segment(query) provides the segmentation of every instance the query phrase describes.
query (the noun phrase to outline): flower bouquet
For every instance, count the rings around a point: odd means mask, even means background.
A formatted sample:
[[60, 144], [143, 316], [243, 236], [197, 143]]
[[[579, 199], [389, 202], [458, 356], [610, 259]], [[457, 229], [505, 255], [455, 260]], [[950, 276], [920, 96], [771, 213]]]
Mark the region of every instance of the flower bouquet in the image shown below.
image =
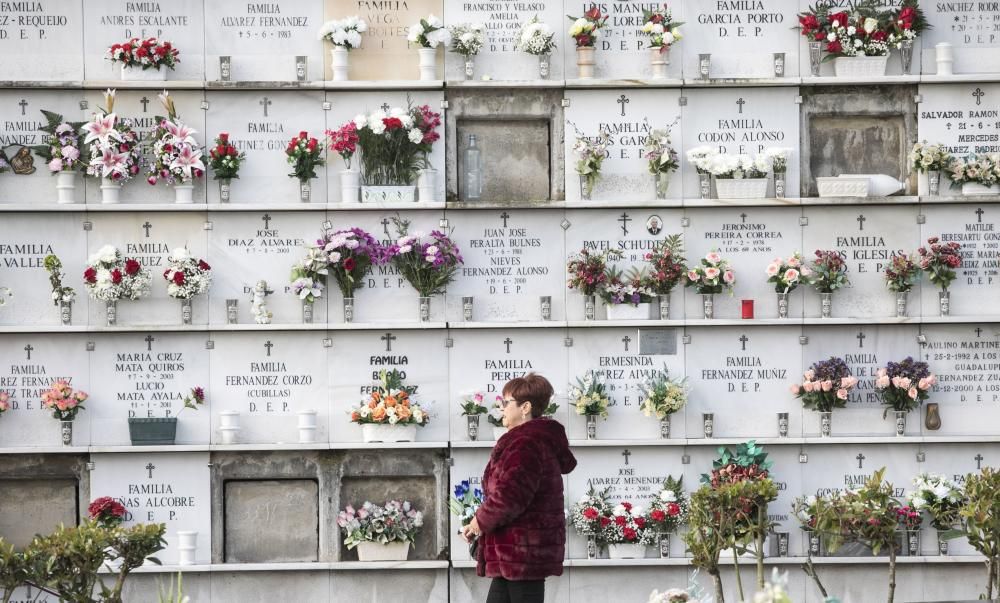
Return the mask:
[[910, 73], [914, 40], [924, 31], [931, 28], [923, 11], [919, 5], [919, 0], [902, 0], [897, 12], [891, 14], [888, 37], [890, 48], [900, 50], [902, 72], [905, 76]]
[[699, 177], [700, 198], [707, 199], [712, 197], [712, 174], [710, 170], [710, 163], [712, 158], [717, 154], [716, 150], [708, 146], [699, 146], [687, 151], [686, 156], [687, 160], [694, 166]]
[[608, 499], [610, 492], [610, 487], [600, 491], [590, 487], [587, 493], [571, 508], [569, 520], [579, 535], [583, 536], [588, 539], [587, 548], [588, 558], [596, 558], [600, 550], [606, 546], [604, 529], [611, 521], [610, 516], [612, 507]]
[[641, 29], [642, 34], [649, 36], [649, 47], [653, 78], [664, 78], [666, 74], [666, 67], [669, 63], [669, 51], [672, 45], [682, 39], [679, 27], [684, 23], [673, 20], [671, 10], [665, 5], [661, 8], [650, 10], [643, 9], [643, 25]]
[[117, 116], [114, 112], [115, 91], [110, 89], [105, 92], [106, 109], [102, 109], [100, 114], [95, 113], [90, 122], [84, 125], [81, 132], [86, 133], [84, 144], [88, 145], [89, 159], [86, 171], [87, 175], [102, 179], [101, 190], [103, 203], [119, 203], [121, 186], [139, 173], [143, 162], [142, 150], [138, 134], [134, 131], [131, 120]]
[[654, 249], [644, 256], [650, 268], [648, 279], [649, 288], [659, 297], [660, 320], [668, 320], [670, 311], [670, 295], [673, 289], [685, 278], [687, 271], [686, 261], [683, 255], [683, 239], [681, 234], [671, 234], [656, 243]]
[[462, 411], [461, 415], [466, 417], [467, 421], [467, 433], [470, 441], [474, 441], [478, 439], [480, 416], [488, 413], [490, 411], [483, 405], [484, 399], [484, 394], [478, 391], [471, 395], [464, 397], [460, 405]]
[[121, 79], [125, 81], [165, 81], [167, 76], [167, 69], [173, 70], [180, 61], [179, 52], [169, 41], [161, 40], [154, 37], [143, 39], [136, 37], [120, 44], [114, 44], [108, 48], [105, 58], [113, 63], [121, 63]]
[[674, 532], [684, 523], [687, 512], [687, 498], [683, 489], [683, 476], [675, 480], [672, 476], [667, 476], [664, 481], [660, 490], [651, 501], [648, 513], [646, 517], [648, 529], [656, 536], [661, 559], [670, 556], [670, 544], [669, 535]]
[[86, 165], [81, 156], [81, 142], [79, 134], [85, 122], [65, 122], [61, 115], [45, 110], [41, 110], [47, 124], [39, 129], [46, 134], [45, 144], [30, 147], [46, 164], [51, 173], [56, 176], [57, 202], [61, 204], [71, 204], [76, 202], [75, 193], [75, 183], [76, 173], [84, 170]]
[[854, 6], [851, 12], [843, 11], [829, 15], [829, 25], [826, 37], [826, 51], [829, 55], [823, 60], [833, 60], [836, 76], [856, 78], [884, 76], [891, 42], [895, 42], [889, 13], [877, 9], [871, 4]]
[[966, 503], [966, 497], [961, 488], [956, 484], [942, 475], [922, 473], [912, 481], [913, 487], [906, 498], [910, 507], [919, 512], [927, 512], [931, 524], [938, 532], [938, 550], [941, 555], [948, 555], [948, 540], [964, 533], [959, 530], [962, 522], [960, 511]]
[[727, 260], [723, 259], [717, 252], [713, 250], [700, 260], [700, 264], [693, 267], [688, 267], [686, 286], [695, 288], [698, 294], [703, 295], [703, 318], [710, 319], [714, 317], [714, 295], [728, 292], [731, 296], [735, 281], [735, 273], [730, 266]]
[[206, 400], [204, 389], [200, 386], [191, 388], [189, 392], [182, 396], [182, 408], [175, 416], [157, 417], [148, 416], [144, 417], [130, 417], [128, 420], [130, 439], [133, 446], [150, 445], [171, 445], [175, 444], [178, 419], [181, 412], [186, 409], [197, 410]]
[[920, 268], [911, 256], [900, 256], [894, 256], [890, 264], [885, 268], [884, 277], [887, 288], [892, 292], [896, 293], [896, 317], [907, 317], [907, 295], [920, 279]]
[[886, 367], [878, 369], [875, 389], [882, 399], [884, 407], [883, 418], [887, 417], [889, 410], [895, 411], [896, 436], [905, 436], [906, 415], [928, 399], [930, 389], [937, 381], [936, 376], [931, 373], [927, 363], [908, 357], [900, 362], [889, 362]]
[[62, 324], [67, 325], [71, 323], [72, 313], [72, 304], [75, 300], [76, 296], [76, 291], [71, 287], [63, 285], [63, 279], [65, 275], [62, 269], [62, 264], [58, 257], [52, 253], [44, 257], [43, 264], [46, 270], [49, 274], [49, 279], [52, 290], [51, 294], [54, 305], [60, 308], [60, 315]]
[[449, 502], [449, 508], [452, 514], [458, 518], [463, 527], [469, 524], [474, 517], [476, 512], [485, 500], [485, 495], [481, 489], [472, 487], [469, 480], [464, 480], [454, 486], [454, 493]]
[[74, 390], [68, 381], [60, 379], [52, 382], [48, 389], [41, 394], [41, 405], [43, 409], [50, 410], [54, 419], [60, 421], [62, 444], [68, 446], [72, 444], [73, 422], [80, 410], [84, 410], [83, 404], [89, 397], [87, 393], [81, 390]]
[[832, 296], [835, 291], [850, 284], [847, 275], [847, 265], [842, 256], [836, 250], [816, 250], [812, 266], [811, 284], [821, 296], [821, 318], [832, 318]]
[[464, 74], [466, 80], [472, 80], [475, 72], [475, 58], [483, 47], [484, 41], [484, 26], [480, 24], [470, 24], [466, 23], [450, 27], [451, 43], [451, 51], [465, 57]]
[[610, 133], [603, 128], [599, 130], [599, 134], [595, 141], [584, 135], [575, 125], [570, 122], [576, 131], [576, 135], [573, 152], [576, 157], [575, 170], [580, 180], [580, 196], [582, 200], [590, 200], [595, 186], [599, 180], [602, 164], [608, 153], [607, 148], [611, 145]]
[[215, 175], [214, 178], [220, 182], [220, 202], [229, 202], [231, 194], [231, 180], [239, 178], [238, 173], [242, 163], [246, 158], [246, 154], [237, 150], [230, 142], [228, 133], [222, 131], [214, 141], [214, 146], [209, 152], [210, 163], [209, 164]]
[[0, 394], [0, 417], [4, 413], [10, 410], [11, 406], [10, 401], [10, 394], [3, 390]]
[[337, 524], [343, 532], [343, 543], [349, 550], [357, 547], [359, 561], [405, 561], [408, 555], [410, 544], [415, 541], [416, 534], [423, 525], [423, 514], [408, 501], [389, 500], [382, 507], [367, 501], [358, 510], [349, 505], [338, 513]]
[[113, 528], [121, 525], [125, 520], [127, 513], [126, 508], [120, 503], [111, 497], [106, 496], [95, 499], [88, 506], [88, 514], [89, 518], [106, 528]]
[[404, 385], [402, 375], [397, 369], [390, 371], [380, 370], [379, 379], [368, 399], [351, 411], [351, 421], [362, 426], [364, 442], [385, 442], [416, 441], [416, 428], [427, 424], [429, 416], [412, 398], [418, 387]]
[[812, 271], [806, 266], [800, 253], [796, 252], [785, 260], [780, 257], [775, 258], [766, 268], [767, 282], [773, 284], [778, 297], [778, 312], [779, 318], [788, 318], [788, 295], [801, 284], [809, 284], [808, 279]]
[[639, 385], [639, 391], [642, 398], [639, 408], [645, 416], [658, 418], [660, 425], [660, 437], [665, 439], [670, 437], [670, 419], [671, 415], [681, 410], [687, 403], [687, 387], [684, 379], [672, 380], [665, 365], [662, 370], [655, 371], [646, 381]]
[[447, 46], [451, 39], [451, 33], [435, 15], [431, 14], [428, 17], [409, 27], [407, 36], [408, 42], [418, 46], [420, 81], [432, 81], [436, 79], [436, 50], [439, 45]]
[[918, 186], [920, 194], [938, 195], [940, 191], [941, 172], [949, 170], [955, 161], [945, 145], [939, 144], [930, 144], [925, 141], [915, 143], [908, 156], [911, 170], [919, 174]]
[[136, 300], [148, 294], [151, 280], [148, 269], [144, 269], [137, 260], [125, 258], [118, 248], [106, 244], [88, 258], [83, 277], [86, 288], [93, 299], [105, 301], [107, 305], [107, 324], [112, 327], [117, 321], [117, 301], [122, 300]]
[[419, 313], [421, 321], [425, 322], [430, 320], [430, 300], [431, 296], [445, 293], [446, 288], [453, 280], [463, 260], [457, 247], [447, 235], [437, 230], [432, 231], [428, 238], [419, 233], [408, 234], [409, 222], [395, 217], [393, 221], [399, 238], [387, 253], [395, 267], [419, 294]]
[[772, 147], [764, 150], [765, 161], [770, 163], [774, 181], [775, 198], [785, 198], [786, 194], [786, 177], [789, 158], [793, 150], [792, 148]]
[[603, 522], [602, 539], [608, 546], [610, 559], [645, 559], [647, 547], [656, 541], [657, 535], [654, 529], [650, 526], [643, 508], [628, 501], [623, 501], [611, 508], [610, 513], [601, 516], [611, 521]]
[[599, 297], [605, 302], [608, 320], [625, 319], [650, 319], [651, 305], [654, 295], [646, 269], [633, 267], [624, 273], [614, 266], [608, 266], [605, 282], [598, 292]]
[[595, 47], [600, 30], [606, 27], [609, 15], [602, 13], [600, 7], [594, 6], [586, 11], [582, 17], [567, 16], [573, 23], [569, 31], [570, 36], [574, 39], [576, 45], [578, 72], [579, 79], [590, 79], [594, 77], [595, 54]]
[[837, 357], [832, 357], [827, 360], [814, 362], [804, 374], [802, 384], [793, 384], [789, 390], [797, 397], [801, 399], [804, 408], [820, 412], [821, 418], [821, 434], [825, 437], [830, 436], [832, 431], [832, 411], [836, 408], [845, 408], [850, 392], [858, 383], [858, 379], [852, 375], [845, 361]]
[[556, 48], [554, 40], [554, 32], [550, 26], [542, 21], [536, 14], [523, 25], [519, 32], [515, 46], [516, 50], [539, 57], [539, 79], [548, 79], [551, 73], [550, 64], [550, 56]]
[[317, 177], [316, 168], [325, 164], [322, 154], [322, 148], [316, 138], [308, 136], [307, 131], [300, 131], [297, 137], [291, 139], [285, 150], [287, 161], [292, 167], [292, 172], [288, 176], [298, 179], [300, 187], [300, 201], [309, 202], [311, 197], [311, 185], [309, 181]]
[[820, 67], [823, 57], [824, 46], [827, 42], [827, 36], [831, 25], [830, 20], [830, 6], [824, 2], [819, 2], [814, 7], [810, 6], [808, 10], [797, 15], [799, 25], [797, 26], [802, 36], [808, 40], [811, 72], [814, 77], [820, 75]]
[[582, 378], [577, 377], [575, 385], [571, 383], [569, 395], [570, 404], [574, 406], [577, 414], [586, 417], [587, 431], [587, 439], [596, 439], [596, 423], [598, 416], [607, 420], [610, 401], [604, 381], [604, 373], [588, 370]]
[[362, 43], [362, 34], [368, 30], [368, 24], [357, 15], [338, 20], [331, 20], [324, 23], [321, 27], [318, 34], [319, 39], [330, 42], [333, 46], [331, 50], [331, 60], [333, 81], [347, 81], [349, 64], [348, 54], [350, 50], [360, 48]]
[[594, 320], [596, 313], [596, 296], [603, 288], [607, 282], [608, 274], [608, 260], [622, 258], [622, 252], [615, 249], [609, 249], [599, 253], [591, 253], [588, 249], [584, 248], [577, 254], [570, 257], [567, 264], [568, 284], [568, 289], [577, 289], [585, 298], [585, 316], [587, 320]]
[[309, 323], [313, 322], [313, 306], [317, 298], [321, 297], [329, 271], [329, 257], [320, 245], [307, 245], [305, 257], [293, 265], [290, 276], [292, 291], [303, 303], [303, 323]]
[[955, 241], [941, 243], [939, 237], [930, 237], [927, 242], [927, 247], [919, 247], [918, 251], [920, 268], [927, 273], [931, 283], [941, 289], [939, 293], [939, 307], [941, 316], [946, 316], [950, 314], [950, 293], [947, 288], [957, 277], [955, 270], [962, 265], [961, 244]]
[[982, 195], [995, 195], [998, 191], [998, 182], [1000, 182], [1000, 154], [982, 155], [970, 155], [965, 158], [953, 161], [948, 169], [952, 187], [960, 186], [963, 195], [969, 196]]
[[152, 161], [147, 167], [148, 183], [154, 186], [160, 179], [175, 187], [175, 203], [188, 204], [193, 203], [193, 179], [202, 177], [206, 168], [202, 160], [203, 151], [193, 137], [195, 131], [179, 121], [173, 100], [165, 90], [158, 97], [167, 112], [167, 118], [158, 118], [158, 125], [151, 135], [152, 143], [151, 149]]
[[373, 265], [379, 265], [388, 261], [386, 249], [370, 234], [362, 229], [356, 227], [325, 234], [317, 243], [327, 255], [328, 265], [327, 269], [337, 282], [344, 300], [344, 322], [354, 322], [354, 293], [363, 286], [363, 277]]
[[344, 124], [336, 130], [326, 130], [326, 134], [329, 145], [329, 150], [336, 152], [344, 161], [345, 169], [339, 171], [341, 190], [341, 200], [345, 203], [355, 203], [359, 201], [360, 179], [360, 172], [351, 169], [351, 161], [358, 149], [359, 138], [357, 126], [353, 120]]
[[194, 258], [186, 247], [180, 247], [173, 250], [167, 260], [168, 267], [162, 275], [167, 284], [167, 295], [173, 298], [181, 300], [182, 314], [182, 324], [192, 324], [192, 301], [195, 296], [206, 293], [211, 286], [212, 278], [211, 267], [202, 259]]
[[713, 178], [717, 197], [721, 199], [756, 199], [765, 198], [767, 194], [768, 173], [771, 169], [771, 158], [766, 152], [757, 155], [741, 154], [737, 155], [718, 153], [713, 153], [704, 160], [708, 171]]
[[646, 141], [644, 148], [644, 155], [646, 159], [649, 172], [653, 175], [656, 199], [666, 199], [669, 187], [671, 174], [680, 168], [678, 152], [671, 146], [670, 132], [677, 121], [676, 120], [661, 130], [652, 130]]

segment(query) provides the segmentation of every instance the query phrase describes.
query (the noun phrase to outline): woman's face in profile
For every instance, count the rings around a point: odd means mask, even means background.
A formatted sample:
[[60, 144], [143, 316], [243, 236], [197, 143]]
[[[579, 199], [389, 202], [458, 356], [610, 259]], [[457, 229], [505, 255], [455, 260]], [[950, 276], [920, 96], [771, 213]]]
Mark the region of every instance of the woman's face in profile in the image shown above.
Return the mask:
[[523, 414], [527, 414], [527, 406], [516, 401], [510, 393], [503, 394], [503, 424], [508, 428], [514, 427], [524, 422]]

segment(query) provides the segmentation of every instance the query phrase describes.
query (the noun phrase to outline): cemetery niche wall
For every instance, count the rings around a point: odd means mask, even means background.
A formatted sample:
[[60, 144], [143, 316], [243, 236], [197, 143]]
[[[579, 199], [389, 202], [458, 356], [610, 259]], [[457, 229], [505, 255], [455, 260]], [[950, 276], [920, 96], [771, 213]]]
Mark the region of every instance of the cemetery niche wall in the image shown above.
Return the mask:
[[[607, 20], [591, 52], [575, 20], [591, 3], [427, 0], [401, 2], [40, 0], [0, 5], [0, 407], [0, 537], [20, 547], [59, 524], [83, 521], [91, 499], [110, 495], [128, 508], [127, 523], [165, 523], [163, 567], [144, 567], [129, 579], [125, 601], [138, 601], [179, 570], [191, 600], [482, 601], [486, 592], [447, 503], [463, 479], [475, 488], [502, 427], [487, 413], [465, 417], [461, 407], [478, 393], [488, 410], [508, 379], [539, 371], [557, 389], [551, 416], [565, 425], [580, 466], [565, 479], [567, 510], [593, 487], [648, 507], [669, 474], [693, 492], [722, 447], [754, 439], [768, 450], [777, 487], [764, 565], [788, 571], [794, 601], [821, 601], [813, 582], [798, 570], [811, 545], [791, 507], [795, 498], [854, 489], [881, 467], [904, 500], [919, 473], [939, 473], [956, 482], [1000, 460], [997, 370], [999, 185], [1000, 42], [989, 28], [1000, 19], [996, 7], [921, 3], [929, 27], [878, 57], [830, 56], [831, 47], [794, 29], [809, 3], [800, 0], [676, 1], [646, 29], [650, 3], [597, 4]], [[646, 601], [652, 589], [685, 588], [695, 571], [679, 534], [633, 558], [612, 558], [569, 525], [564, 575], [547, 581], [547, 601]], [[982, 556], [962, 537], [941, 552], [936, 531], [925, 518], [916, 550], [898, 560], [897, 600], [975, 599], [985, 588]], [[406, 502], [422, 519], [402, 559], [370, 562], [353, 542], [344, 514], [366, 503]], [[869, 600], [886, 587], [886, 555], [812, 555], [828, 592], [845, 600]], [[831, 415], [805, 408], [792, 391], [811, 366], [838, 357], [857, 380]], [[880, 369], [909, 357], [928, 366], [927, 399], [901, 417], [881, 404]], [[667, 419], [643, 411], [643, 384], [664, 373], [685, 385], [686, 403]], [[630, 282], [673, 239], [696, 275]], [[573, 407], [574, 386], [589, 373], [606, 386], [607, 416], [590, 421]], [[580, 291], [568, 262], [605, 257], [619, 288]], [[397, 428], [379, 424], [369, 403], [389, 391], [408, 400]], [[158, 68], [128, 63], [121, 47], [134, 38], [159, 40], [147, 48]], [[386, 161], [367, 143], [396, 130], [406, 161]], [[921, 257], [961, 258], [952, 281], [920, 271]], [[414, 261], [455, 268], [439, 287], [411, 277]], [[80, 411], [45, 403], [56, 381], [61, 391], [85, 392]], [[890, 289], [885, 273], [902, 269], [908, 256], [917, 264]], [[731, 560], [722, 561], [726, 597], [736, 596]], [[56, 601], [26, 586], [13, 600]], [[406, 254], [433, 242], [441, 260]], [[818, 250], [824, 281], [807, 283]], [[458, 47], [440, 33], [457, 27]]]

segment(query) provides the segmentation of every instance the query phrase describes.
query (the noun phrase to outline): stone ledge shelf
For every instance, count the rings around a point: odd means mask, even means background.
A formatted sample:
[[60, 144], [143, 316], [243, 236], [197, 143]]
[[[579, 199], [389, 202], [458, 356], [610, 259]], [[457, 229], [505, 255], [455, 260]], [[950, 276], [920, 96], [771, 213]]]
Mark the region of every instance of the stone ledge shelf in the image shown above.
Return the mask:
[[0, 326], [0, 334], [19, 333], [113, 333], [170, 332], [210, 333], [214, 332], [301, 331], [316, 332], [382, 330], [438, 330], [447, 328], [447, 322], [433, 322], [403, 321], [395, 322], [341, 323], [293, 323], [258, 325], [253, 323], [200, 325], [138, 325], [107, 327], [103, 326], [73, 325], [68, 326], [52, 325], [36, 325]]
[[[668, 558], [619, 559], [566, 559], [563, 563], [563, 567], [582, 568], [647, 567], [682, 566], [692, 566], [691, 558], [683, 557], [670, 557]], [[978, 555], [966, 556], [929, 556], [897, 557], [897, 563], [901, 565], [984, 563], [985, 558]], [[827, 565], [888, 564], [888, 556], [883, 557], [812, 557], [813, 565]], [[807, 561], [808, 557], [766, 557], [764, 561], [765, 565], [801, 565]], [[453, 560], [450, 565], [455, 569], [473, 569], [477, 566], [474, 560]], [[720, 558], [720, 565], [732, 565], [734, 561], [730, 558]], [[753, 558], [743, 558], [740, 563], [753, 564]]]
[[356, 211], [443, 210], [447, 205], [443, 202], [423, 202], [378, 204], [346, 203], [311, 203], [289, 202], [287, 203], [237, 203], [159, 204], [137, 203], [107, 204], [95, 203], [62, 204], [50, 203], [27, 204], [23, 203], [0, 203], [0, 212], [68, 212], [72, 213], [103, 212], [250, 212], [273, 211]]
[[[349, 571], [426, 570], [449, 569], [449, 562], [445, 560], [416, 560], [403, 562], [393, 561], [367, 562], [350, 561], [328, 562], [253, 563], [211, 564], [187, 565], [183, 566], [175, 565], [146, 565], [132, 571], [135, 573], [148, 573], [152, 574], [171, 573], [218, 573], [241, 572], [315, 571]], [[106, 568], [100, 573], [110, 573]]]
[[921, 82], [921, 76], [917, 75], [887, 75], [883, 76], [858, 78], [849, 78], [833, 76], [807, 76], [800, 79], [803, 86], [817, 85], [815, 86], [832, 85], [874, 85], [897, 84], [916, 84]]
[[[815, 445], [900, 444], [944, 444], [967, 443], [992, 443], [996, 441], [996, 436], [990, 435], [968, 436], [904, 436], [884, 435], [867, 436], [853, 435], [837, 436], [828, 437], [811, 436], [803, 437], [746, 437], [686, 438], [650, 439], [570, 439], [570, 446], [579, 448], [622, 447], [659, 447], [718, 446], [737, 445], [751, 439], [762, 445]], [[493, 448], [495, 440], [460, 441], [452, 440], [449, 447], [455, 449]]]
[[0, 455], [33, 454], [107, 454], [210, 452], [247, 452], [341, 450], [403, 450], [426, 449], [448, 449], [449, 443], [445, 441], [430, 441], [375, 443], [358, 442], [320, 442], [307, 444], [293, 443], [254, 443], [225, 445], [221, 444], [184, 444], [149, 446], [109, 445], [76, 446], [0, 447]]
[[[735, 87], [779, 87], [798, 86], [803, 84], [804, 78], [795, 76], [785, 77], [747, 78], [738, 78], [716, 77], [707, 79], [695, 78], [684, 78], [683, 83], [684, 87], [697, 88], [707, 88], [720, 87], [724, 88]], [[855, 80], [849, 80], [844, 83], [851, 83]]]

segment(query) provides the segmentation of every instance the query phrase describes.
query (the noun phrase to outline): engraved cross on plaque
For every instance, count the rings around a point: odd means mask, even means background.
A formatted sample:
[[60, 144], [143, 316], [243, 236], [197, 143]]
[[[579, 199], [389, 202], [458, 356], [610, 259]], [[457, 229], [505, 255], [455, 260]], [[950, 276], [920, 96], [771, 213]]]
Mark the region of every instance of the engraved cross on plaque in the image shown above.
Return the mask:
[[858, 459], [858, 467], [859, 469], [863, 468], [863, 460], [867, 459], [866, 458], [862, 453], [860, 453], [855, 457], [857, 461]]
[[974, 330], [975, 334], [976, 332], [977, 338], [980, 338], [982, 330], [980, 327], [978, 327]]
[[390, 333], [392, 332], [386, 332], [380, 339], [386, 342], [386, 352], [392, 351], [391, 350], [392, 341], [398, 338]]
[[147, 469], [149, 479], [153, 478], [152, 472], [156, 467], [150, 461], [145, 467], [146, 471]]
[[386, 113], [388, 113], [389, 112], [391, 107], [390, 106], [387, 102], [384, 102], [381, 106], [382, 111]]
[[147, 344], [147, 351], [151, 351], [151, 345], [154, 340], [155, 342], [155, 338], [151, 335], [147, 335], [145, 339], [145, 341]]
[[631, 102], [623, 93], [617, 100], [616, 102], [621, 105], [621, 116], [625, 117], [625, 105]]
[[981, 100], [985, 93], [978, 86], [972, 94], [972, 96], [976, 98], [976, 102], [977, 106], [981, 104]]
[[505, 211], [500, 216], [500, 217], [503, 221], [503, 227], [507, 228], [507, 222], [509, 218], [509, 214]]
[[981, 454], [982, 453], [977, 453], [977, 454], [974, 458], [977, 464], [977, 470], [981, 470], [981, 463], [984, 458]]
[[624, 449], [621, 453], [621, 454], [625, 459], [625, 466], [629, 465], [629, 458], [632, 454], [630, 450], [626, 449]]
[[745, 334], [741, 334], [741, 338], [740, 336], [739, 340], [741, 343], [741, 350], [744, 351], [746, 350], [746, 344], [749, 340], [749, 339]]
[[866, 220], [865, 216], [862, 214], [856, 218], [856, 220], [859, 224], [859, 230], [863, 231], [863, 225]]
[[145, 113], [147, 112], [147, 108], [150, 101], [147, 96], [143, 96], [140, 101], [140, 102], [143, 106], [143, 112]]
[[508, 336], [503, 342], [506, 348], [506, 353], [509, 354], [510, 352], [510, 347], [513, 342]]
[[146, 221], [142, 226], [142, 227], [145, 231], [145, 238], [149, 238], [150, 234], [149, 232], [152, 227], [152, 224], [148, 221]]
[[386, 217], [382, 219], [381, 223], [383, 227], [384, 232], [387, 237], [391, 236], [388, 230], [388, 225], [391, 221]]
[[268, 106], [274, 103], [269, 98], [265, 96], [258, 102], [264, 109], [264, 116], [267, 117], [268, 115]]
[[26, 99], [21, 99], [19, 103], [17, 104], [21, 107], [22, 113], [22, 115], [26, 115], [26, 108], [28, 105], [28, 101], [27, 103]]
[[977, 223], [982, 223], [982, 217], [985, 212], [982, 208], [976, 208], [978, 209], [974, 212], [977, 214]]
[[626, 335], [620, 340], [624, 343], [624, 347], [625, 351], [629, 351], [629, 344], [632, 340], [630, 336]]
[[858, 339], [859, 343], [859, 348], [863, 348], [863, 341], [866, 337], [865, 333], [858, 331], [860, 332], [856, 335], [856, 339]]
[[264, 223], [265, 225], [265, 229], [269, 229], [269, 224], [272, 219], [272, 218], [269, 214], [265, 213], [262, 217], [261, 219]]
[[32, 345], [30, 343], [26, 345], [22, 348], [26, 351], [27, 355], [27, 360], [31, 360], [31, 353], [34, 349]]
[[628, 230], [627, 223], [633, 220], [625, 213], [627, 212], [623, 212], [617, 221], [621, 222], [621, 228], [623, 236], [628, 235]]
[[271, 351], [274, 345], [270, 340], [267, 340], [264, 345], [266, 349], [266, 354], [269, 358], [271, 355]]
[[739, 109], [739, 113], [742, 114], [743, 112], [743, 107], [746, 103], [746, 101], [741, 97], [736, 101], [736, 105], [737, 104]]
[[745, 212], [740, 214], [741, 219], [741, 223], [744, 223], [745, 225], [745, 221], [748, 216]]

